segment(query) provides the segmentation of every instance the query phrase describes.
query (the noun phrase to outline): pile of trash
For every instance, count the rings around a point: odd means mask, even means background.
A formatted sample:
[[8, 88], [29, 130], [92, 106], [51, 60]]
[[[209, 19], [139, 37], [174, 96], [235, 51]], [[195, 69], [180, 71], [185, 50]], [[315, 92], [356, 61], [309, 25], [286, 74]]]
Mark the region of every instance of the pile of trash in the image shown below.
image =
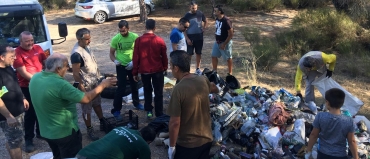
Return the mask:
[[[213, 159], [249, 159], [253, 158], [257, 159], [278, 158], [305, 158], [305, 151], [309, 136], [313, 128], [312, 124], [318, 111], [325, 111], [325, 105], [318, 106], [314, 103], [305, 103], [301, 98], [290, 93], [283, 88], [273, 91], [259, 86], [255, 86], [242, 88], [237, 83], [235, 88], [227, 87], [227, 82], [222, 83], [222, 79], [216, 84], [222, 91], [218, 94], [210, 94], [212, 123], [214, 142], [222, 146], [213, 157]], [[360, 158], [367, 158], [370, 150], [369, 135], [370, 121], [363, 116], [353, 116], [355, 122], [357, 126], [355, 129], [359, 155]], [[352, 109], [348, 110], [349, 106], [343, 106], [342, 114], [352, 117], [351, 112], [357, 112], [359, 108], [356, 110]], [[313, 158], [317, 158], [317, 144], [315, 144], [312, 153]]]

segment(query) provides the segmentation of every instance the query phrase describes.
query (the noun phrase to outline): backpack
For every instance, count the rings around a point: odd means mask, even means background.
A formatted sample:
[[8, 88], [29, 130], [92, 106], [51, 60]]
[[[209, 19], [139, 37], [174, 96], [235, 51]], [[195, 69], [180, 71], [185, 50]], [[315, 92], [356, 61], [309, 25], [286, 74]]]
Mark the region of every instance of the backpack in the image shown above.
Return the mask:
[[290, 114], [284, 110], [285, 104], [281, 102], [274, 102], [276, 103], [272, 103], [268, 112], [268, 118], [270, 123], [276, 126], [284, 125], [287, 121], [290, 116]]

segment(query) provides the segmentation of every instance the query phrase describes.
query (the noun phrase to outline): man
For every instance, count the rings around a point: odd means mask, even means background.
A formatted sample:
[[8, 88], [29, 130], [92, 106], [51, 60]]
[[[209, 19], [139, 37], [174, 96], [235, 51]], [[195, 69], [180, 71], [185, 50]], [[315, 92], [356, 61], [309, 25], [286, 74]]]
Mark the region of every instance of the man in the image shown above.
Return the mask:
[[[77, 30], [76, 34], [77, 42], [72, 50], [71, 55], [71, 59], [73, 74], [73, 76], [76, 82], [79, 82], [79, 89], [84, 92], [89, 91], [93, 89], [98, 85], [98, 81], [100, 76], [100, 73], [98, 67], [97, 62], [89, 46], [91, 39], [90, 32], [87, 28], [82, 28]], [[104, 131], [103, 121], [104, 119], [101, 106], [101, 98], [99, 94], [93, 101], [87, 104], [81, 104], [82, 114], [83, 119], [85, 124], [87, 128], [87, 133], [90, 139], [94, 141], [100, 138], [95, 135], [94, 130], [91, 124], [91, 112], [93, 108], [98, 117], [100, 121], [100, 131]]]
[[[311, 51], [307, 53], [299, 60], [297, 67], [297, 69], [295, 79], [295, 88], [297, 92], [297, 96], [301, 97], [302, 98], [301, 90], [301, 86], [302, 76], [304, 80], [305, 78], [305, 83], [306, 87], [305, 92], [305, 100], [307, 106], [309, 103], [314, 103], [315, 99], [314, 91], [314, 87], [311, 83], [317, 78], [315, 77], [319, 77], [326, 72], [326, 77], [330, 78], [334, 69], [336, 62], [336, 55], [332, 54], [327, 54], [323, 52], [319, 51]], [[309, 106], [311, 110], [315, 113], [317, 112], [316, 105], [312, 106], [310, 106], [311, 104]], [[329, 68], [327, 68], [326, 64], [329, 64]]]
[[25, 151], [29, 153], [35, 150], [33, 142], [35, 127], [36, 123], [36, 137], [43, 139], [40, 135], [39, 126], [34, 108], [33, 103], [30, 96], [29, 87], [29, 82], [33, 75], [41, 71], [43, 67], [46, 57], [43, 50], [40, 46], [34, 44], [34, 40], [32, 35], [29, 31], [24, 31], [19, 35], [20, 42], [20, 46], [17, 47], [15, 51], [16, 53], [16, 59], [13, 66], [16, 70], [19, 84], [23, 93], [30, 105], [29, 109], [25, 113], [24, 117], [25, 141]]
[[170, 117], [169, 126], [170, 146], [168, 153], [170, 159], [201, 159], [208, 158], [209, 152], [212, 145], [213, 138], [212, 135], [209, 101], [209, 93], [218, 93], [218, 90], [214, 83], [210, 83], [205, 76], [200, 76], [189, 73], [190, 69], [190, 56], [184, 51], [178, 50], [171, 53], [170, 58], [170, 66], [174, 77], [179, 80], [179, 83], [174, 86], [167, 112]]
[[137, 82], [133, 79], [132, 70], [133, 67], [132, 60], [134, 45], [135, 41], [139, 36], [135, 33], [129, 32], [129, 25], [126, 20], [122, 20], [118, 23], [119, 31], [120, 33], [117, 34], [112, 38], [110, 48], [110, 59], [116, 64], [116, 68], [118, 84], [118, 88], [117, 88], [113, 104], [114, 107], [111, 112], [117, 120], [122, 120], [120, 113], [122, 106], [122, 97], [124, 94], [126, 87], [127, 79], [127, 75], [130, 81], [133, 104], [137, 109], [144, 110], [143, 106], [139, 103], [139, 99], [137, 86]]
[[160, 37], [154, 34], [155, 28], [155, 20], [149, 18], [146, 22], [146, 33], [140, 37], [136, 39], [135, 43], [133, 59], [133, 69], [132, 73], [134, 77], [135, 81], [138, 81], [138, 73], [140, 73], [142, 79], [144, 90], [144, 96], [145, 100], [144, 107], [147, 112], [147, 117], [150, 118], [153, 116], [152, 113], [153, 108], [152, 104], [152, 93], [154, 87], [154, 92], [155, 96], [154, 99], [155, 109], [155, 113], [156, 117], [163, 115], [163, 99], [164, 77], [164, 72], [166, 72], [168, 65], [168, 60], [166, 52], [167, 49], [164, 40]]
[[218, 59], [218, 58], [222, 56], [224, 60], [227, 60], [228, 68], [228, 74], [232, 76], [232, 69], [233, 65], [232, 56], [232, 46], [233, 28], [232, 23], [230, 19], [224, 15], [224, 12], [221, 6], [216, 6], [214, 9], [214, 14], [216, 17], [215, 27], [216, 27], [215, 35], [216, 41], [214, 44], [212, 51], [212, 61], [213, 71], [217, 73]]
[[[139, 131], [133, 130], [123, 127], [117, 127], [111, 131], [101, 139], [90, 144], [85, 147], [81, 150], [79, 152], [76, 157], [78, 159], [112, 159], [151, 159], [151, 151], [148, 144], [149, 144], [156, 138], [156, 133], [153, 128], [146, 126]], [[117, 144], [111, 144], [112, 140]]]
[[[202, 75], [202, 71], [198, 68], [200, 68], [201, 57], [203, 45], [203, 33], [207, 26], [207, 20], [204, 15], [201, 11], [197, 10], [198, 6], [196, 2], [191, 2], [190, 5], [190, 10], [189, 12], [185, 14], [184, 18], [189, 19], [190, 23], [189, 27], [184, 33], [187, 45], [187, 50], [188, 54], [193, 55], [195, 50], [196, 56], [196, 69], [195, 74]], [[203, 26], [202, 22], [204, 22]]]
[[30, 88], [31, 98], [35, 105], [35, 109], [40, 127], [40, 133], [45, 138], [51, 149], [54, 157], [54, 159], [68, 158], [75, 157], [78, 152], [82, 147], [82, 136], [78, 126], [78, 118], [77, 114], [76, 103], [81, 103], [85, 104], [89, 103], [101, 93], [104, 88], [112, 86], [116, 83], [116, 80], [108, 79], [103, 80], [95, 89], [87, 92], [83, 92], [75, 88], [67, 81], [63, 78], [69, 68], [68, 63], [68, 59], [66, 56], [56, 53], [55, 53], [47, 58], [45, 66], [45, 71], [35, 74], [30, 81]]
[[24, 97], [20, 87], [18, 83], [12, 67], [15, 58], [16, 58], [14, 50], [12, 47], [4, 45], [0, 45], [0, 94], [0, 126], [5, 135], [6, 141], [6, 147], [12, 159], [22, 159], [22, 152], [21, 147], [23, 140], [23, 125], [24, 121], [23, 116], [23, 112], [29, 108], [29, 104]]
[[190, 24], [188, 19], [184, 18], [181, 18], [176, 28], [173, 28], [170, 34], [170, 39], [171, 43], [170, 48], [170, 52], [174, 51], [175, 50], [182, 50], [187, 51], [186, 41], [183, 32], [187, 30], [188, 27], [189, 29]]

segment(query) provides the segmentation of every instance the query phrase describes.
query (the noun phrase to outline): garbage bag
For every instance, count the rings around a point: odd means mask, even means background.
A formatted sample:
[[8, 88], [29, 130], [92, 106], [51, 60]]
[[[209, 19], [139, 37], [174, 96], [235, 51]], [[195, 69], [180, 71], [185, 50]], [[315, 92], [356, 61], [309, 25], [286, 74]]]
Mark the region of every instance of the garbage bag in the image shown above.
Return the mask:
[[305, 140], [302, 139], [301, 136], [294, 131], [288, 131], [286, 132], [285, 132], [282, 138], [282, 143], [285, 145], [303, 145], [305, 144]]
[[338, 88], [344, 91], [345, 93], [345, 100], [342, 108], [345, 109], [346, 109], [353, 115], [357, 114], [357, 113], [364, 103], [356, 97], [354, 96], [342, 87], [335, 81], [334, 82], [333, 78], [326, 78], [325, 73], [324, 75], [316, 79], [312, 84], [312, 85], [316, 86], [324, 98], [325, 96], [325, 92], [330, 89], [333, 88]]
[[160, 116], [155, 118], [155, 119], [148, 124], [148, 126], [153, 127], [156, 132], [157, 133], [164, 132], [168, 132], [169, 130], [168, 131], [169, 126], [168, 125], [170, 118], [171, 117], [165, 114], [164, 114]]
[[53, 156], [52, 152], [40, 152], [42, 153], [38, 153], [30, 157], [30, 159], [52, 159], [53, 157]]
[[302, 139], [305, 140], [306, 136], [305, 127], [305, 120], [303, 119], [297, 119], [294, 123], [294, 127], [293, 131], [294, 131], [298, 134], [299, 134]]

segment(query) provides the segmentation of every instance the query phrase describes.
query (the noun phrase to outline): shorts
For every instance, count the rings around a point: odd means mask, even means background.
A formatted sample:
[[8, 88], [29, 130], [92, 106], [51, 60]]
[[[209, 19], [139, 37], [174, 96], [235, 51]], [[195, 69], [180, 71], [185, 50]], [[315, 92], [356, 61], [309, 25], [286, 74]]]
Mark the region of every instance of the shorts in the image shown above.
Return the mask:
[[193, 45], [187, 45], [187, 52], [189, 55], [193, 55], [194, 53], [195, 50], [195, 53], [201, 55], [202, 53], [203, 44], [203, 40], [191, 40]]
[[[101, 99], [100, 95], [97, 95], [96, 98], [95, 98], [90, 102], [86, 104], [82, 104], [81, 102], [81, 108], [83, 113], [86, 114], [91, 114], [92, 110], [92, 107], [100, 106], [101, 104]], [[87, 88], [85, 88], [86, 91], [90, 91], [94, 89], [96, 86], [95, 87]]]
[[214, 44], [212, 51], [212, 57], [216, 57], [218, 58], [222, 56], [224, 60], [231, 59], [232, 57], [232, 45], [233, 43], [231, 39], [227, 45], [226, 44], [225, 50], [223, 50], [219, 49], [219, 45], [216, 41]]
[[8, 144], [10, 149], [13, 149], [20, 148], [22, 144], [24, 136], [23, 129], [24, 115], [23, 113], [16, 117], [15, 117], [18, 123], [19, 123], [17, 126], [13, 127], [9, 127], [6, 120], [2, 121], [0, 121], [0, 126], [4, 133]]

